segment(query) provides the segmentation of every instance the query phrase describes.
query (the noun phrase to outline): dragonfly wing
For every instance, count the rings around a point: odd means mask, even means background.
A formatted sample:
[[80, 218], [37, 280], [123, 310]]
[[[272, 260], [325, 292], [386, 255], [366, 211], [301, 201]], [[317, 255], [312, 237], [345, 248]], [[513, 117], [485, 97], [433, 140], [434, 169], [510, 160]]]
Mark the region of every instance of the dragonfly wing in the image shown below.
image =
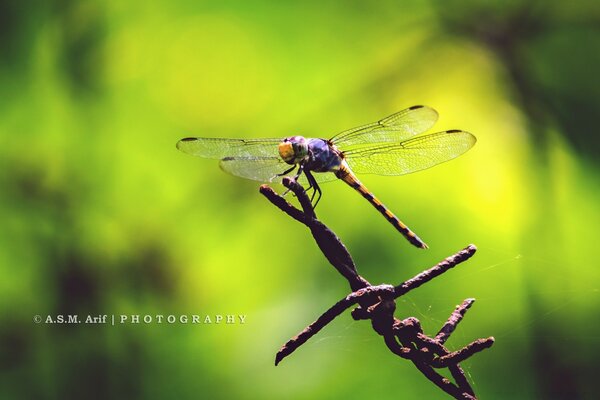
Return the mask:
[[186, 153], [199, 157], [215, 159], [222, 159], [227, 157], [260, 158], [278, 157], [278, 145], [282, 139], [271, 138], [265, 139], [241, 139], [209, 138], [191, 137], [182, 139], [177, 144], [177, 148]]
[[[294, 177], [297, 173], [297, 168], [284, 175], [281, 174], [290, 169], [291, 165], [287, 164], [279, 157], [225, 157], [220, 162], [220, 166], [223, 171], [236, 176], [262, 182], [277, 183], [281, 183], [281, 179], [285, 176]], [[324, 173], [312, 173], [318, 183], [329, 182], [338, 178], [333, 173], [328, 172]], [[308, 188], [308, 182], [304, 173], [299, 178], [299, 183]]]
[[[319, 183], [324, 183], [333, 181], [338, 179], [333, 172], [312, 172], [313, 177], [314, 177], [318, 184]], [[309, 184], [307, 179], [304, 173], [299, 177], [299, 179], [298, 180], [300, 184], [306, 188], [308, 188]], [[291, 174], [292, 177], [295, 174]]]
[[345, 158], [352, 171], [359, 173], [372, 173], [382, 175], [402, 175], [426, 169], [457, 157], [469, 150], [476, 143], [476, 138], [470, 133], [459, 130], [451, 130], [417, 137], [395, 144], [371, 144], [356, 148], [350, 151], [344, 152]]
[[278, 182], [281, 178], [280, 174], [291, 167], [278, 157], [226, 157], [221, 160], [219, 165], [223, 171], [236, 176], [262, 182]]
[[433, 126], [437, 120], [438, 116], [437, 112], [433, 109], [428, 107], [427, 106], [414, 106], [391, 115], [377, 122], [344, 131], [333, 137], [331, 141], [342, 150], [350, 149], [351, 146], [368, 144], [373, 143], [399, 142], [424, 132]]

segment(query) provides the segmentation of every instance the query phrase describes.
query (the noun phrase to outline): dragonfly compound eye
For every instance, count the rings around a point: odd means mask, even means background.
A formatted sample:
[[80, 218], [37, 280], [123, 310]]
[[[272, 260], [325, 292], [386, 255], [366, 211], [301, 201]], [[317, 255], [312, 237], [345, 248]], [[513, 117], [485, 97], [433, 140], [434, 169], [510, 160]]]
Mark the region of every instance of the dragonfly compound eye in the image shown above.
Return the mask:
[[281, 157], [286, 163], [290, 164], [294, 164], [294, 158], [295, 160], [293, 145], [288, 141], [282, 141], [278, 146], [279, 153]]
[[284, 139], [278, 146], [279, 154], [284, 161], [289, 164], [293, 164], [297, 163], [301, 161], [305, 158], [308, 153], [308, 146], [306, 142], [306, 139], [300, 136], [295, 136], [288, 138]]

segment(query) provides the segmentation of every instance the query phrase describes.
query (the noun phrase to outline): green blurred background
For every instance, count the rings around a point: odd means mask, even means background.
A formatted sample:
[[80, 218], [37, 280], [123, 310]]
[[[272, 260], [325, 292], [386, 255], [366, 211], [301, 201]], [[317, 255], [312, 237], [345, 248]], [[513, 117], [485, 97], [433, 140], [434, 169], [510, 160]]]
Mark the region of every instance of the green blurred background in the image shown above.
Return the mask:
[[[363, 182], [432, 247], [426, 251], [415, 250], [359, 196], [341, 182], [327, 183], [317, 214], [347, 243], [361, 274], [374, 283], [399, 283], [472, 242], [480, 249], [473, 259], [399, 301], [398, 317], [419, 317], [427, 333], [434, 335], [457, 303], [470, 296], [478, 300], [447, 346], [454, 350], [479, 337], [496, 336], [496, 346], [462, 364], [480, 398], [596, 398], [600, 350], [598, 240], [600, 187], [597, 121], [600, 101], [600, 8], [595, 1], [401, 1], [308, 1], [295, 4], [271, 1], [175, 2], [1, 1], [0, 5], [0, 393], [1, 399], [129, 398], [302, 399], [325, 398], [447, 398], [409, 363], [392, 355], [365, 322], [354, 322], [346, 313], [276, 368], [272, 362], [279, 347], [349, 290], [319, 252], [306, 229], [283, 215], [258, 194], [258, 184], [221, 173], [216, 162], [190, 157], [175, 150], [175, 141], [184, 136], [246, 137], [329, 136], [344, 129], [370, 122], [415, 104], [427, 104], [441, 113], [435, 130], [458, 128], [475, 133], [479, 143], [461, 158], [426, 171], [402, 177], [361, 176]], [[34, 324], [33, 316], [60, 314], [247, 314], [245, 325], [126, 324], [114, 326]]]

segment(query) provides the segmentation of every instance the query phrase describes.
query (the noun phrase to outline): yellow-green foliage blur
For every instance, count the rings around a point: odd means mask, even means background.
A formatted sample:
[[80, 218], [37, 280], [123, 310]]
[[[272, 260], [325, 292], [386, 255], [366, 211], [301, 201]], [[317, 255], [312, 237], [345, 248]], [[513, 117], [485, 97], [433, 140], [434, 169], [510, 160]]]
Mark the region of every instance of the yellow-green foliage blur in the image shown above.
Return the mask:
[[[473, 242], [479, 249], [474, 258], [400, 300], [396, 316], [419, 318], [427, 334], [435, 334], [455, 306], [470, 296], [478, 300], [447, 344], [453, 350], [479, 337], [495, 336], [496, 345], [462, 364], [477, 394], [486, 399], [594, 399], [600, 352], [599, 244], [600, 204], [598, 109], [600, 102], [600, 9], [594, 1], [384, 1], [370, 2], [186, 1], [33, 1], [0, 2], [0, 398], [5, 399], [320, 399], [423, 399], [447, 397], [408, 362], [391, 354], [366, 322], [354, 322], [347, 312], [277, 367], [273, 365], [277, 348], [348, 292], [348, 286], [317, 249], [307, 229], [276, 209], [258, 193], [259, 184], [224, 174], [214, 160], [197, 159], [177, 151], [174, 144], [184, 136], [233, 137], [329, 137], [340, 131], [374, 121], [412, 105], [425, 104], [441, 113], [434, 130], [461, 129], [474, 133], [479, 142], [462, 157], [425, 171], [400, 177], [360, 176], [363, 183], [431, 246], [429, 250], [414, 249], [363, 198], [341, 182], [325, 183], [317, 213], [345, 242], [363, 276], [373, 283], [397, 284]], [[59, 315], [108, 316], [107, 324], [49, 324]], [[216, 324], [216, 315], [246, 315], [245, 323]], [[156, 315], [190, 316], [188, 323], [158, 323]], [[191, 323], [192, 315], [200, 315], [203, 323]]]

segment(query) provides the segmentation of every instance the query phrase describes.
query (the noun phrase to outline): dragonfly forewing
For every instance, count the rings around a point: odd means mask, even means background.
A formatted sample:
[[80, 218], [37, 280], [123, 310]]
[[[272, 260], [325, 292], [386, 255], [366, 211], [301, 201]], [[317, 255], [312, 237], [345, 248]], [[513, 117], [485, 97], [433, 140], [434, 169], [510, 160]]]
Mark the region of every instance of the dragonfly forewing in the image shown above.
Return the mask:
[[177, 144], [177, 148], [182, 151], [189, 154], [200, 157], [214, 159], [222, 159], [228, 157], [245, 157], [249, 158], [254, 157], [260, 158], [269, 157], [278, 157], [278, 151], [277, 147], [281, 139], [274, 138], [260, 139], [241, 139], [211, 138], [192, 137], [181, 139]]
[[414, 106], [391, 115], [377, 122], [343, 131], [329, 140], [344, 150], [350, 150], [352, 146], [377, 143], [382, 143], [399, 142], [420, 134], [431, 128], [438, 119], [438, 114], [434, 109], [424, 106]]

